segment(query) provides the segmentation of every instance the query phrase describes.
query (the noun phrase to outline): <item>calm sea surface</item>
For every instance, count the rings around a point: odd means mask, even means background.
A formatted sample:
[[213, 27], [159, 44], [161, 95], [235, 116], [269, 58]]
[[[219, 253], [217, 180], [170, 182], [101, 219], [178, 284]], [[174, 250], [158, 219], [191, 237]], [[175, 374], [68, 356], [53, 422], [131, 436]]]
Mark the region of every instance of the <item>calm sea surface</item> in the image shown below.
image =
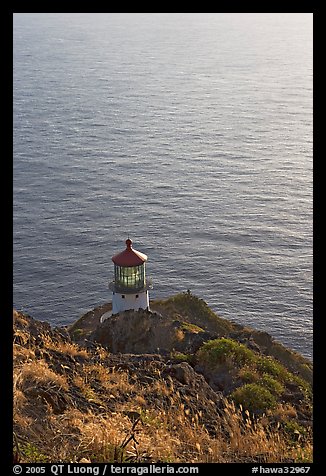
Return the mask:
[[14, 14], [14, 307], [55, 325], [69, 324], [85, 312], [112, 299], [107, 285], [113, 274], [112, 255], [124, 249], [128, 233], [136, 248], [149, 255], [148, 272], [154, 283], [151, 298], [165, 297], [188, 289], [205, 300], [220, 316], [269, 332], [278, 340], [308, 357], [312, 357], [312, 14], [77, 14]]

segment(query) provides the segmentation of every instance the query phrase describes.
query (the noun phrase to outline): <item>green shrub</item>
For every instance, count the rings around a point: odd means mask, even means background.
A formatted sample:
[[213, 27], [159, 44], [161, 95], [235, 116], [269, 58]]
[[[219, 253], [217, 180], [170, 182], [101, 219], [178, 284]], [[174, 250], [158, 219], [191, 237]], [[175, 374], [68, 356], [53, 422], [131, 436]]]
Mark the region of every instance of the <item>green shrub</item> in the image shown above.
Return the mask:
[[205, 332], [202, 328], [194, 324], [183, 321], [181, 324], [181, 329], [186, 331], [194, 333], [198, 333]]
[[284, 387], [279, 381], [267, 374], [264, 374], [260, 380], [259, 379], [259, 384], [264, 387], [268, 389], [271, 393], [278, 396], [282, 394], [284, 391]]
[[194, 355], [192, 354], [187, 354], [177, 351], [173, 351], [170, 355], [171, 358], [181, 362], [187, 362], [190, 364], [194, 363]]
[[20, 448], [21, 452], [23, 456], [24, 462], [31, 463], [41, 463], [48, 462], [49, 460], [48, 456], [43, 454], [36, 446], [30, 443], [27, 443]]
[[299, 389], [301, 389], [308, 399], [312, 399], [312, 389], [311, 385], [300, 377], [290, 372], [281, 364], [271, 357], [263, 356], [259, 356], [257, 360], [256, 367], [258, 371], [264, 374], [268, 374], [273, 377], [277, 378], [278, 381], [285, 384], [289, 383], [293, 383], [297, 385]]
[[284, 382], [289, 380], [290, 374], [285, 367], [274, 359], [270, 357], [264, 356], [258, 356], [256, 366], [257, 370], [264, 374], [268, 374], [274, 377], [276, 377], [280, 380]]
[[288, 440], [291, 442], [295, 442], [303, 438], [307, 435], [307, 430], [295, 420], [289, 420], [284, 423], [283, 428]]
[[240, 387], [231, 393], [230, 397], [236, 404], [241, 405], [246, 409], [254, 413], [261, 413], [267, 410], [275, 407], [277, 402], [275, 396], [266, 388], [260, 385], [255, 383], [245, 384], [244, 386]]
[[78, 328], [76, 328], [71, 331], [73, 337], [77, 339], [81, 338], [85, 336], [86, 332], [84, 329]]
[[241, 368], [240, 368], [238, 373], [237, 376], [243, 383], [251, 383], [256, 382], [259, 380], [260, 376], [252, 367], [248, 367], [246, 366]]
[[296, 375], [290, 374], [290, 381], [293, 383], [297, 384], [301, 391], [303, 391], [303, 392], [308, 400], [311, 400], [312, 398], [312, 387], [308, 382], [304, 380], [300, 377]]
[[227, 338], [220, 338], [206, 342], [199, 350], [197, 354], [199, 360], [211, 366], [231, 361], [235, 366], [239, 367], [252, 362], [255, 360], [255, 354], [244, 345], [239, 343], [234, 340]]

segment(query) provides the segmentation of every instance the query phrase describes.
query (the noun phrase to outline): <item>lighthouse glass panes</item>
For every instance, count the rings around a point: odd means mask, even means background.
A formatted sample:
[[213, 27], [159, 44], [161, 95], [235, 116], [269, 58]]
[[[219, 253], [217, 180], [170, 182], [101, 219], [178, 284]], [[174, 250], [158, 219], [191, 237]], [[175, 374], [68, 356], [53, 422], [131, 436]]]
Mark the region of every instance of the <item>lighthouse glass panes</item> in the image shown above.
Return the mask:
[[126, 267], [115, 265], [115, 283], [116, 287], [127, 292], [129, 290], [132, 292], [141, 289], [145, 286], [145, 265], [143, 264], [138, 266]]

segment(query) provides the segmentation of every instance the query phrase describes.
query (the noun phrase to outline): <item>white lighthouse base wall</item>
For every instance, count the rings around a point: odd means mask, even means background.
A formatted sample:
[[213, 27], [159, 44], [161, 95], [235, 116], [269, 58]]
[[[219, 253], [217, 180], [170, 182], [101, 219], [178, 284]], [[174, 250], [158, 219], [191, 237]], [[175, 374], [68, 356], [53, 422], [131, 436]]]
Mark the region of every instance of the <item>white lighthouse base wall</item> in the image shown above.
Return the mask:
[[145, 309], [149, 308], [149, 296], [148, 291], [144, 291], [146, 292], [142, 292], [135, 294], [124, 294], [114, 293], [112, 299], [112, 314], [116, 314], [128, 310], [134, 310]]

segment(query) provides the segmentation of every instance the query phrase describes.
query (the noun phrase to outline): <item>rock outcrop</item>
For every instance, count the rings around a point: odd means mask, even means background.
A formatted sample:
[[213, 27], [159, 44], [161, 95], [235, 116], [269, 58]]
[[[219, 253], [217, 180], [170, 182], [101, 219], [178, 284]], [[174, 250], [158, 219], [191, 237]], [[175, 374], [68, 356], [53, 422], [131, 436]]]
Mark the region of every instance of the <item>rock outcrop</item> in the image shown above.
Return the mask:
[[103, 322], [98, 324], [96, 328], [89, 336], [89, 340], [100, 344], [108, 348], [112, 353], [131, 353], [142, 354], [158, 352], [165, 355], [173, 351], [193, 353], [197, 351], [204, 341], [214, 338], [217, 335], [206, 331], [198, 327], [190, 325], [177, 319], [167, 318], [156, 312], [152, 312], [147, 310], [140, 310], [138, 311], [126, 311], [110, 317]]

